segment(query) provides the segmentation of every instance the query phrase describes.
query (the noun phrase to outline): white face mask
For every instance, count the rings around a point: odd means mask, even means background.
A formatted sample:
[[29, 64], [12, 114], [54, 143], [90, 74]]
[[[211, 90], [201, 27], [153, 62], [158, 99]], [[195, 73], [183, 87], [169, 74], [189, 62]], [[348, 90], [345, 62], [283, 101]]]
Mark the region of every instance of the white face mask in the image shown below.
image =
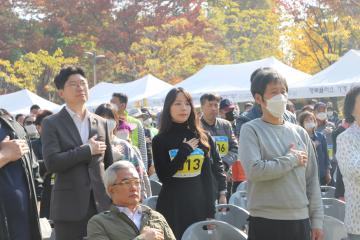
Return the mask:
[[119, 110], [118, 106], [115, 104], [111, 103], [112, 107], [113, 107], [115, 112], [118, 112]]
[[38, 133], [38, 132], [35, 125], [33, 124], [29, 125], [26, 125], [25, 127], [26, 133], [27, 131], [28, 136], [32, 137], [37, 135]]
[[316, 127], [316, 123], [312, 121], [308, 121], [310, 122], [305, 122], [304, 124], [304, 128], [307, 130], [312, 130]]
[[281, 118], [285, 112], [288, 99], [286, 95], [280, 94], [278, 94], [270, 99], [266, 100], [266, 104], [267, 104], [266, 108], [271, 114], [272, 115], [277, 118]]
[[108, 119], [108, 125], [109, 129], [113, 131], [116, 127], [116, 121], [113, 119]]
[[332, 117], [333, 115], [333, 111], [327, 111], [327, 115], [328, 117]]
[[320, 112], [316, 114], [316, 118], [320, 120], [321, 121], [323, 121], [327, 119], [327, 113], [323, 112]]

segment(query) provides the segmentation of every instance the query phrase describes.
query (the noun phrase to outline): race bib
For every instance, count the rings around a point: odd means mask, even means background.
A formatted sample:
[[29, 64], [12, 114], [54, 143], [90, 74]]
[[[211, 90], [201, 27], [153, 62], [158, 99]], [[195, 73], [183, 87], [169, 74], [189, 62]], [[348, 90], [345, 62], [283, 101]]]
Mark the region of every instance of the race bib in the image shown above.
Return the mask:
[[332, 144], [328, 144], [327, 147], [329, 159], [332, 160], [333, 156], [333, 145]]
[[[202, 149], [196, 148], [187, 158], [183, 165], [181, 169], [176, 172], [173, 176], [173, 177], [182, 178], [186, 178], [193, 177], [197, 176], [201, 174], [202, 167], [204, 159], [204, 153]], [[171, 159], [172, 161], [175, 157], [178, 151], [178, 149], [173, 149], [169, 151], [170, 160]]]
[[218, 148], [219, 153], [221, 157], [222, 157], [228, 154], [229, 150], [229, 144], [228, 137], [226, 136], [213, 136], [213, 138]]

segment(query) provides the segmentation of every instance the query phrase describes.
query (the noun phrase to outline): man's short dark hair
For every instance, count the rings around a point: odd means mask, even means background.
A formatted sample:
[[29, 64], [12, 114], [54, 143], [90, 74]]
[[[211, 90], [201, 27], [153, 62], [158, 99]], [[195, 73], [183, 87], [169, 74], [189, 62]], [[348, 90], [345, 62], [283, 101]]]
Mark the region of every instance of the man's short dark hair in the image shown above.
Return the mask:
[[118, 98], [121, 103], [123, 103], [127, 104], [128, 102], [128, 96], [126, 94], [120, 93], [113, 93], [112, 97], [114, 97]]
[[215, 101], [219, 102], [221, 101], [221, 97], [215, 94], [211, 93], [205, 93], [207, 94], [203, 94], [200, 98], [200, 102], [202, 106], [203, 105], [205, 104], [205, 101]]
[[288, 86], [285, 78], [273, 68], [262, 68], [255, 70], [255, 71], [251, 76], [251, 92], [254, 98], [255, 94], [259, 94], [262, 98], [263, 97], [266, 87], [269, 83], [275, 82], [279, 82], [283, 84], [286, 89], [286, 92], [288, 92]]
[[17, 122], [20, 117], [25, 117], [25, 115], [20, 113], [21, 114], [17, 114], [15, 117], [15, 119]]
[[58, 90], [60, 89], [64, 89], [64, 86], [69, 77], [74, 74], [79, 74], [85, 78], [85, 74], [83, 69], [79, 67], [73, 66], [69, 66], [65, 68], [63, 68], [61, 69], [59, 73], [60, 74], [57, 74], [54, 80], [55, 85]]
[[40, 109], [39, 105], [35, 104], [30, 107], [30, 111], [31, 111], [35, 109], [35, 110], [39, 110]]
[[343, 109], [345, 117], [346, 122], [351, 123], [352, 123], [356, 120], [355, 119], [352, 114], [354, 110], [357, 96], [360, 95], [360, 86], [356, 86], [356, 87], [351, 88], [346, 95]]
[[51, 111], [47, 110], [44, 110], [40, 111], [36, 116], [36, 120], [35, 118], [34, 124], [39, 126], [39, 124], [40, 126], [44, 118], [53, 114]]

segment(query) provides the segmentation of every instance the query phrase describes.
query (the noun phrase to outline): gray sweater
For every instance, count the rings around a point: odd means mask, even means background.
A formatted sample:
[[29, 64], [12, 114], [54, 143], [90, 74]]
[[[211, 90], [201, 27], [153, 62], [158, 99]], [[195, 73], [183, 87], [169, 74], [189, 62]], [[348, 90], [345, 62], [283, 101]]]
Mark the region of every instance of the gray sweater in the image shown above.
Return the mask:
[[[281, 125], [275, 125], [264, 122], [262, 119], [255, 119], [243, 125], [240, 136], [239, 145], [239, 156], [245, 170], [248, 181], [248, 207], [251, 216], [280, 220], [297, 220], [310, 218], [312, 228], [318, 228], [322, 229], [323, 221], [323, 212], [318, 175], [316, 157], [311, 140], [305, 130], [300, 126], [287, 122]], [[308, 152], [308, 162], [306, 167], [298, 166], [298, 161], [296, 156], [289, 151], [291, 144], [295, 144], [295, 149]]]

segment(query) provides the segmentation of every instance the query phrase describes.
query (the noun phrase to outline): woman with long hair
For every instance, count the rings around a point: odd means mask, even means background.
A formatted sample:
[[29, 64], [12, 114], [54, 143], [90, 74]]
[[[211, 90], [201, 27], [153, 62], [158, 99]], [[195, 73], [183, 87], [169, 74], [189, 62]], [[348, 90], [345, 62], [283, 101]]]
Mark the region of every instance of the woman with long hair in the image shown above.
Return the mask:
[[199, 125], [190, 94], [181, 88], [174, 88], [167, 95], [164, 104], [160, 125], [159, 134], [153, 138], [153, 155], [156, 172], [163, 185], [158, 198], [156, 209], [163, 214], [173, 231], [177, 239], [181, 239], [183, 232], [193, 223], [214, 217], [215, 209], [215, 199], [214, 176], [217, 181], [218, 190], [222, 191], [226, 189], [226, 176], [224, 172], [223, 165], [215, 145], [213, 141]]
[[321, 185], [328, 185], [331, 181], [331, 177], [330, 170], [331, 166], [329, 157], [328, 152], [326, 139], [324, 134], [315, 130], [317, 125], [317, 121], [315, 116], [312, 112], [304, 111], [299, 116], [299, 125], [303, 127], [307, 132], [312, 140], [316, 151], [320, 182]]

